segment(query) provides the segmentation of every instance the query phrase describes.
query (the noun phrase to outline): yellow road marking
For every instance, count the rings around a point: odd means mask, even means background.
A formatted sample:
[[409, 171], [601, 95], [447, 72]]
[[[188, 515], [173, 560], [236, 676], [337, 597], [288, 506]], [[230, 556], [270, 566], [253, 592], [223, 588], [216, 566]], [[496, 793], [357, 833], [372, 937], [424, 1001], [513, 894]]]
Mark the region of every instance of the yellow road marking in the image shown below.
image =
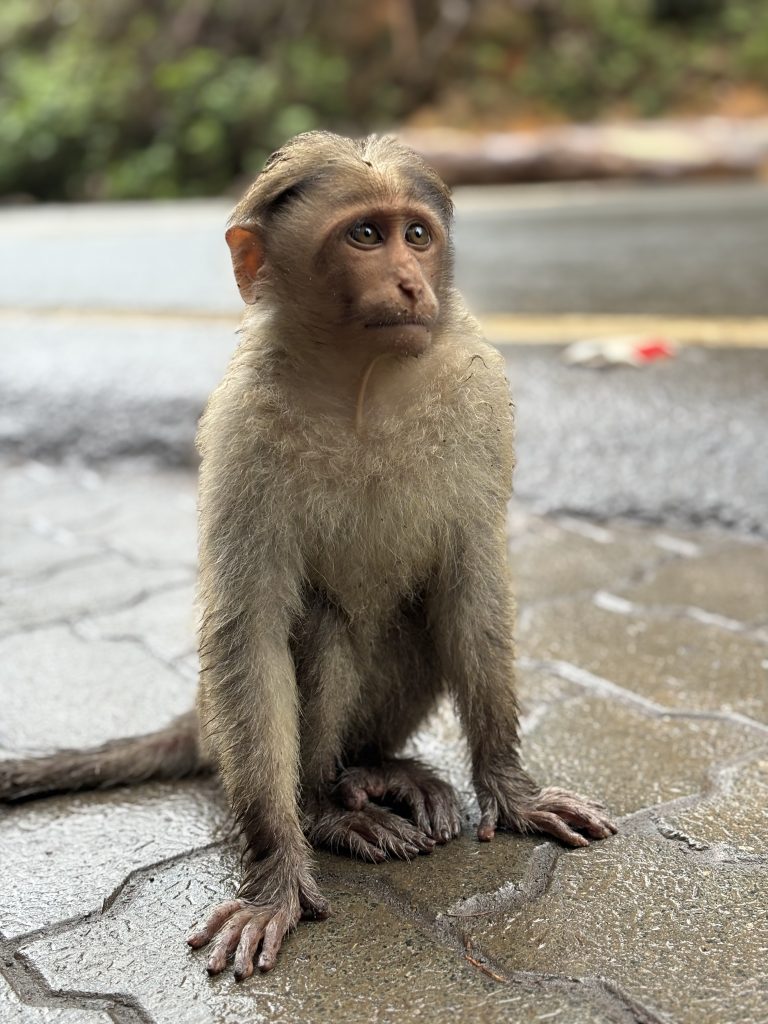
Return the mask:
[[[660, 315], [586, 314], [535, 315], [502, 313], [479, 316], [480, 321], [489, 340], [496, 344], [557, 345], [588, 338], [631, 335], [658, 335], [678, 344], [712, 347], [768, 348], [768, 317], [681, 317]], [[215, 323], [235, 327], [239, 318], [237, 312], [194, 311], [106, 308], [6, 308], [0, 309], [0, 319], [23, 317], [50, 319], [61, 321], [93, 320], [130, 322]]]
[[633, 335], [647, 335], [660, 336], [678, 344], [717, 347], [768, 348], [768, 317], [742, 318], [703, 318], [642, 315], [623, 315], [601, 314], [593, 315], [567, 314], [556, 316], [535, 316], [500, 314], [492, 314], [480, 318], [488, 339], [497, 344], [560, 344], [590, 338]]

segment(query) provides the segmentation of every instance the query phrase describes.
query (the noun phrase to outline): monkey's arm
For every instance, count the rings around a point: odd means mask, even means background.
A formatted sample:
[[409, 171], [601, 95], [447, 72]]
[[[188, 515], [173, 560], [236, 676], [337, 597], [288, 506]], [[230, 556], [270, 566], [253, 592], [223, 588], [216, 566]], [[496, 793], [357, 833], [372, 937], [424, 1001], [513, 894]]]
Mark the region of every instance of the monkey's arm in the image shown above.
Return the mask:
[[454, 472], [469, 481], [464, 488], [467, 499], [461, 516], [448, 528], [447, 543], [429, 594], [430, 627], [444, 676], [452, 692], [469, 742], [474, 783], [481, 811], [478, 836], [483, 841], [491, 840], [497, 826], [549, 833], [572, 845], [586, 845], [587, 840], [573, 829], [581, 829], [594, 838], [603, 838], [616, 830], [595, 804], [560, 789], [541, 789], [521, 767], [518, 710], [514, 688], [513, 601], [507, 561], [506, 525], [514, 462], [512, 405], [501, 356], [477, 339], [471, 339], [469, 373], [460, 380], [465, 407], [463, 450], [469, 454], [464, 464], [457, 458]]
[[324, 916], [327, 907], [312, 877], [308, 848], [302, 832], [297, 803], [299, 760], [296, 678], [288, 636], [301, 601], [301, 561], [283, 520], [267, 534], [257, 500], [237, 492], [237, 476], [203, 488], [200, 543], [202, 623], [200, 634], [201, 671], [199, 705], [202, 734], [219, 770], [245, 844], [242, 879], [236, 898], [216, 908], [205, 925], [190, 936], [189, 943], [198, 948], [217, 936], [208, 963], [209, 973], [219, 973], [236, 947], [235, 972], [240, 979], [252, 973], [254, 954], [261, 943], [258, 966], [265, 971], [274, 965], [283, 937], [301, 916]]
[[481, 812], [477, 838], [488, 842], [498, 826], [517, 830], [546, 832], [573, 846], [587, 845], [588, 840], [575, 829], [583, 830], [590, 838], [604, 838], [617, 831], [598, 805], [567, 791], [553, 788], [541, 789], [524, 770], [520, 761], [518, 708], [514, 690], [513, 603], [507, 569], [503, 518], [494, 529], [481, 522], [459, 532], [448, 568], [442, 574], [434, 599], [432, 627], [442, 664], [467, 735], [471, 757], [473, 780]]

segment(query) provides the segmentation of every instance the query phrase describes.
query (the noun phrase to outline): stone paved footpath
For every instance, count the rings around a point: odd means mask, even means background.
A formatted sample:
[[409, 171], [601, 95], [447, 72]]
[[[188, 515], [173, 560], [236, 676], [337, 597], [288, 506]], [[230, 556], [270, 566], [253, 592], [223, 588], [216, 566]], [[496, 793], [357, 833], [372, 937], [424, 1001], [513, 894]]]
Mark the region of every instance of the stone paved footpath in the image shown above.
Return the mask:
[[[540, 1021], [759, 1024], [768, 1018], [768, 545], [720, 532], [673, 532], [627, 524], [538, 517], [516, 506], [510, 516], [510, 542], [520, 608], [518, 633], [525, 758], [538, 778], [604, 799], [621, 821], [618, 836], [575, 852], [539, 838], [504, 835], [481, 847], [472, 837], [473, 806], [456, 721], [445, 707], [414, 745], [454, 780], [466, 797], [467, 827], [461, 839], [411, 864], [364, 865], [320, 855], [322, 887], [333, 900], [334, 915], [326, 923], [305, 925], [289, 940], [276, 971], [237, 986], [230, 973], [209, 981], [202, 954], [187, 950], [184, 931], [233, 886], [237, 859], [225, 835], [226, 813], [214, 783], [192, 782], [48, 799], [0, 811], [0, 1023], [29, 1024], [324, 1022]], [[1, 754], [96, 742], [160, 726], [193, 699], [194, 479], [126, 464], [105, 472], [30, 463], [2, 468]]]

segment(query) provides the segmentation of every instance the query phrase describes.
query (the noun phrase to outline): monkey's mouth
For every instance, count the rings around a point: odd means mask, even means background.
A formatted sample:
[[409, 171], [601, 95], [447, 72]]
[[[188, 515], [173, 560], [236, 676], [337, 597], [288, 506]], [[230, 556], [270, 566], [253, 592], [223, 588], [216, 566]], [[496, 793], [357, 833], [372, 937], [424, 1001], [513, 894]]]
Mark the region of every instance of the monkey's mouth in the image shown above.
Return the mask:
[[421, 327], [427, 329], [431, 328], [431, 321], [425, 317], [411, 316], [392, 316], [378, 318], [374, 321], [368, 322], [365, 325], [366, 329], [390, 328], [405, 327]]

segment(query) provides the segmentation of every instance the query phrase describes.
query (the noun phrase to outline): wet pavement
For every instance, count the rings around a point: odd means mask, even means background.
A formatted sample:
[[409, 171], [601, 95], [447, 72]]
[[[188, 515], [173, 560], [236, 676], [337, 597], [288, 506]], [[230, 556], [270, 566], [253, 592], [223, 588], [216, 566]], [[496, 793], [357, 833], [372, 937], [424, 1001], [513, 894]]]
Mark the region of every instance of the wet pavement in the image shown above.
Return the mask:
[[[417, 737], [413, 747], [455, 783], [463, 795], [466, 827], [461, 839], [410, 864], [363, 865], [325, 854], [318, 857], [322, 887], [333, 903], [332, 918], [303, 926], [290, 939], [274, 972], [237, 985], [229, 973], [211, 981], [204, 971], [204, 954], [187, 950], [183, 933], [210, 905], [232, 889], [238, 865], [226, 833], [227, 815], [215, 782], [184, 782], [49, 799], [0, 810], [0, 1022], [50, 1024], [241, 1024], [246, 1021], [352, 1024], [368, 1020], [392, 1024], [439, 1020], [764, 1024], [768, 1017], [768, 547], [762, 540], [714, 528], [687, 529], [537, 512], [519, 500], [510, 512], [510, 549], [519, 603], [519, 672], [526, 763], [540, 780], [581, 790], [606, 802], [621, 823], [618, 836], [575, 852], [539, 838], [501, 835], [489, 846], [473, 840], [476, 817], [459, 729], [447, 706]], [[160, 726], [192, 702], [194, 690], [194, 475], [134, 460], [99, 468], [23, 461], [2, 466], [0, 654], [4, 668], [0, 755], [95, 742]]]
[[[518, 466], [509, 533], [518, 609], [519, 675], [526, 761], [537, 778], [603, 799], [620, 821], [620, 835], [575, 852], [541, 839], [503, 834], [486, 846], [472, 838], [476, 816], [460, 731], [450, 708], [443, 707], [413, 746], [458, 787], [466, 810], [462, 838], [410, 864], [364, 865], [320, 854], [320, 879], [335, 911], [329, 921], [299, 927], [273, 973], [236, 986], [230, 973], [212, 980], [183, 940], [187, 928], [235, 885], [237, 867], [219, 787], [209, 780], [52, 798], [0, 811], [0, 1024], [238, 1024], [260, 1022], [408, 1024], [441, 1020], [768, 1024], [768, 475], [764, 470], [768, 338], [759, 338], [767, 311], [766, 184], [650, 188], [606, 185], [458, 191], [457, 279], [478, 314], [644, 313], [727, 318], [752, 326], [754, 349], [682, 349], [677, 359], [647, 368], [594, 371], [563, 366], [557, 345], [504, 347], [517, 408]], [[193, 703], [197, 667], [194, 643], [196, 420], [233, 347], [238, 304], [221, 230], [230, 204], [224, 201], [0, 210], [0, 660], [0, 756], [95, 743], [156, 728]], [[564, 341], [556, 315], [548, 342]]]

